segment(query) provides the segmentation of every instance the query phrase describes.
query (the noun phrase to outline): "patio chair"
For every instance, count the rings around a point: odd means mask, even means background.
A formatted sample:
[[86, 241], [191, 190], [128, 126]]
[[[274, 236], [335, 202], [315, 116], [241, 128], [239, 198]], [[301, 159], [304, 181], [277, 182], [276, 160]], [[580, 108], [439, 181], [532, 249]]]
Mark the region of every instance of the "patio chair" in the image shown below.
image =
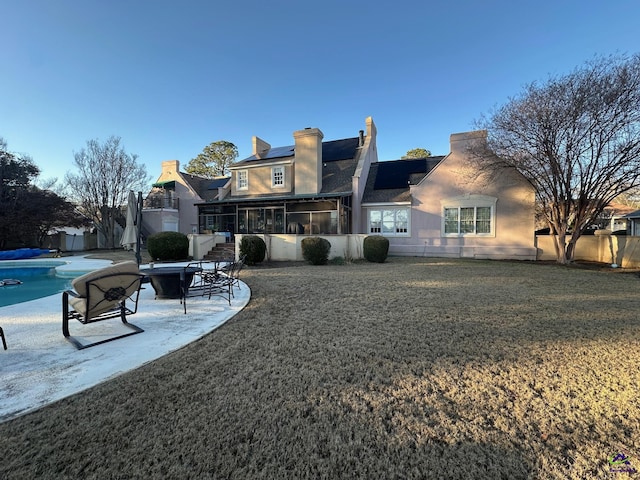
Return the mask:
[[[91, 272], [72, 280], [72, 287], [74, 291], [68, 290], [63, 292], [62, 303], [62, 325], [63, 335], [78, 349], [83, 349], [143, 332], [144, 330], [127, 322], [127, 316], [137, 313], [138, 300], [143, 276], [139, 272], [136, 262], [130, 261], [121, 263]], [[120, 319], [122, 323], [132, 331], [88, 344], [84, 344], [69, 334], [69, 320], [74, 319], [83, 324], [87, 324], [116, 318]], [[127, 301], [131, 306], [127, 307]]]
[[0, 337], [1, 337], [4, 350], [7, 350], [7, 346], [5, 336], [2, 328], [0, 326]]
[[[186, 315], [186, 302], [187, 297], [206, 296], [210, 299], [213, 296], [219, 296], [226, 299], [230, 306], [232, 293], [232, 283], [227, 275], [223, 273], [219, 267], [221, 262], [199, 262], [187, 265], [181, 278], [182, 291], [181, 302], [184, 307], [184, 312]], [[187, 274], [188, 268], [198, 266], [200, 271], [195, 272], [192, 280]]]
[[[236, 287], [240, 290], [240, 283], [239, 276], [240, 278], [240, 273], [246, 263], [246, 255], [242, 255], [238, 261], [228, 263], [226, 266], [221, 268], [221, 271], [226, 274], [229, 278], [231, 282], [232, 287]], [[233, 297], [233, 288], [231, 294]]]

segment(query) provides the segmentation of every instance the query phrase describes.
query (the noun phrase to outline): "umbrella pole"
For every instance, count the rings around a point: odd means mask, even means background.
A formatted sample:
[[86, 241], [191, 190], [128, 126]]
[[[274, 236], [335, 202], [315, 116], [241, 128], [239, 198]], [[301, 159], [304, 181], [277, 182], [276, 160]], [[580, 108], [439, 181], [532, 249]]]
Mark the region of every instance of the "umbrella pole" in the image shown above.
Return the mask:
[[138, 193], [138, 197], [136, 229], [136, 259], [138, 266], [141, 264], [141, 247], [142, 213], [142, 208], [143, 204], [142, 197], [142, 193], [140, 190]]

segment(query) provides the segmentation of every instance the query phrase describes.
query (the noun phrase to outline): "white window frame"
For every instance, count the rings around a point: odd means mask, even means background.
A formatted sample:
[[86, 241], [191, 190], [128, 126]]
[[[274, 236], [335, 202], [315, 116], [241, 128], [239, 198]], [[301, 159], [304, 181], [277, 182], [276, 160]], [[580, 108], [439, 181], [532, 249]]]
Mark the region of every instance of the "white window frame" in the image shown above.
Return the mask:
[[[272, 188], [285, 188], [285, 166], [275, 166], [271, 168]], [[279, 176], [279, 182], [277, 181]]]
[[[495, 237], [496, 210], [497, 198], [484, 195], [467, 195], [442, 200], [442, 210], [441, 235], [444, 237]], [[489, 231], [477, 233], [479, 223], [483, 221], [478, 215], [478, 209], [481, 209], [481, 213], [489, 208]], [[446, 232], [447, 214], [448, 211], [456, 211], [455, 221], [457, 222], [457, 232]], [[473, 219], [467, 220], [468, 225], [472, 225], [472, 230], [462, 228], [464, 221], [462, 213], [469, 214], [473, 209]]]
[[[411, 208], [409, 205], [405, 206], [390, 205], [386, 206], [367, 207], [367, 232], [374, 235], [379, 235], [393, 237], [407, 237], [411, 236]], [[399, 217], [399, 213], [406, 213], [406, 218]], [[385, 232], [385, 224], [388, 226]]]
[[238, 170], [237, 173], [237, 184], [236, 188], [238, 191], [247, 190], [248, 190], [249, 186], [248, 174], [248, 170]]

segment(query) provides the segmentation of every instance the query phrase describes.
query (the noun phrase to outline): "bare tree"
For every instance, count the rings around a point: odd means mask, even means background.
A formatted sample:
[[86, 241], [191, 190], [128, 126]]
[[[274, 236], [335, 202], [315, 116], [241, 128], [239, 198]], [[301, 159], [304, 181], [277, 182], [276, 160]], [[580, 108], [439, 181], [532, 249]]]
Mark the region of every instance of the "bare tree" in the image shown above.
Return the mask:
[[566, 76], [551, 77], [545, 84], [530, 83], [520, 95], [477, 122], [479, 126], [488, 130], [488, 146], [500, 159], [484, 166], [493, 171], [508, 166], [518, 169], [537, 190], [538, 210], [554, 236], [557, 261], [564, 264], [573, 261], [576, 241], [613, 199], [640, 185], [640, 55], [631, 56], [619, 55], [595, 58]]
[[137, 155], [126, 153], [119, 137], [111, 136], [102, 144], [97, 140], [88, 140], [87, 147], [74, 154], [74, 164], [76, 168], [76, 173], [67, 173], [65, 179], [70, 195], [76, 202], [83, 214], [92, 220], [100, 233], [104, 236], [107, 248], [113, 248], [117, 243], [115, 238], [115, 224], [121, 208], [126, 202], [130, 190], [139, 190], [147, 188], [150, 179], [144, 165], [137, 162]]
[[198, 154], [198, 156], [190, 161], [185, 169], [187, 173], [201, 176], [211, 178], [228, 175], [229, 171], [229, 166], [234, 162], [238, 155], [237, 147], [231, 142], [221, 140], [213, 142], [204, 148], [202, 153]]

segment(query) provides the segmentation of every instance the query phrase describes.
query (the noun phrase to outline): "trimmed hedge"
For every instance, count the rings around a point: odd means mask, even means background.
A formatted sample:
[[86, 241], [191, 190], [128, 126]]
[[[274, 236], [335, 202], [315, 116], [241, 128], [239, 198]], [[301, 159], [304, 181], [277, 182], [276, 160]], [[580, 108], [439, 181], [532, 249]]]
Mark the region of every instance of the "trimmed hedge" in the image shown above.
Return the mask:
[[364, 258], [370, 262], [380, 263], [384, 263], [387, 257], [389, 248], [389, 241], [387, 238], [380, 235], [366, 236], [363, 243], [363, 250]]
[[254, 235], [246, 235], [242, 237], [240, 244], [240, 255], [246, 255], [245, 263], [249, 265], [254, 265], [263, 261], [266, 255], [266, 244], [262, 238]]
[[178, 232], [166, 231], [150, 235], [147, 239], [147, 249], [149, 254], [152, 259], [161, 261], [178, 260], [184, 260], [188, 258], [189, 244], [188, 236]]
[[328, 259], [331, 248], [331, 245], [329, 241], [320, 237], [308, 237], [303, 239], [301, 243], [303, 258], [311, 264], [314, 265], [324, 265], [328, 263]]

